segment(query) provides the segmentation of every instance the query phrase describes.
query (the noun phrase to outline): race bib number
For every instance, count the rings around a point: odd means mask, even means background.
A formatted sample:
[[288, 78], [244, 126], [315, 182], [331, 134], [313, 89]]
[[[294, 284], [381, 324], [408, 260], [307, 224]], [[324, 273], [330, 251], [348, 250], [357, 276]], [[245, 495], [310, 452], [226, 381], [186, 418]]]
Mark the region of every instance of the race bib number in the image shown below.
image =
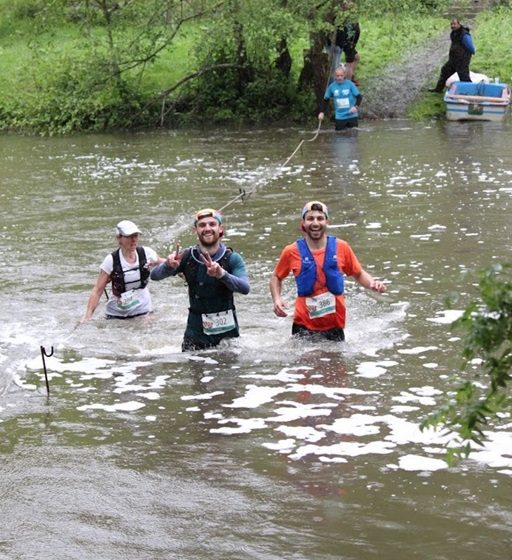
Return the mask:
[[202, 320], [203, 332], [207, 335], [215, 335], [230, 331], [236, 328], [234, 316], [232, 309], [222, 312], [207, 314], [202, 314]]
[[336, 104], [337, 108], [342, 109], [346, 109], [350, 107], [349, 99], [347, 98], [337, 98], [336, 100]]
[[324, 293], [314, 297], [306, 297], [306, 305], [310, 318], [313, 319], [321, 317], [335, 312], [335, 296], [329, 292]]
[[123, 309], [128, 309], [135, 306], [139, 304], [139, 301], [136, 294], [137, 290], [130, 290], [122, 293], [118, 302], [118, 306]]

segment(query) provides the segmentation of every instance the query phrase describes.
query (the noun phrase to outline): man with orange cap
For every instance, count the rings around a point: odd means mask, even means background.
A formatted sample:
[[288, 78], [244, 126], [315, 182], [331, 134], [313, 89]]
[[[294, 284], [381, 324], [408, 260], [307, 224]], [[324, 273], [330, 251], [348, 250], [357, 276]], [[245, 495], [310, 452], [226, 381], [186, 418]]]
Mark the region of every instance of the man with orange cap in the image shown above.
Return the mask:
[[218, 345], [223, 338], [239, 337], [239, 327], [234, 304], [234, 292], [248, 294], [250, 289], [249, 281], [242, 256], [220, 242], [224, 232], [222, 215], [217, 210], [208, 208], [195, 213], [194, 228], [198, 241], [197, 245], [180, 252], [178, 246], [176, 251], [169, 255], [163, 263], [151, 271], [151, 279], [158, 281], [168, 277], [183, 273], [188, 286], [190, 306], [186, 329], [182, 345], [182, 351], [206, 349]]
[[301, 228], [304, 234], [302, 238], [284, 248], [272, 275], [270, 285], [274, 313], [279, 317], [287, 317], [287, 305], [281, 296], [283, 280], [292, 272], [297, 283], [297, 293], [292, 330], [292, 334], [300, 336], [319, 335], [326, 339], [338, 341], [344, 340], [344, 333], [346, 313], [344, 294], [344, 275], [353, 277], [363, 287], [381, 293], [386, 289], [383, 282], [375, 279], [363, 269], [348, 242], [327, 235], [327, 228], [329, 213], [327, 206], [318, 200], [305, 204], [301, 214]]

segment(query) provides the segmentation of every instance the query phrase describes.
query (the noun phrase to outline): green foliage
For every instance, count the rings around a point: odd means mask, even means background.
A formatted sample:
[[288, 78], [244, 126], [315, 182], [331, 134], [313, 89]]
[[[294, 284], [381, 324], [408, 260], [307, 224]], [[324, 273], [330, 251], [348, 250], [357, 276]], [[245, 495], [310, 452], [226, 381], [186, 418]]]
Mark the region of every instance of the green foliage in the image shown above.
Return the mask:
[[40, 72], [35, 77], [34, 89], [28, 94], [19, 99], [11, 97], [0, 110], [0, 123], [4, 128], [50, 134], [83, 131], [96, 131], [114, 128], [133, 128], [147, 122], [148, 116], [134, 84], [126, 80], [112, 80], [108, 60], [87, 56], [81, 59], [73, 58], [64, 58], [58, 61], [52, 60], [51, 66], [39, 68]]
[[[275, 62], [279, 54], [278, 45], [282, 39], [287, 45], [300, 27], [289, 11], [279, 9], [281, 2], [273, 0], [263, 3], [258, 0], [228, 0], [226, 9], [217, 13], [203, 28], [203, 36], [199, 43], [197, 52], [198, 66], [204, 68], [212, 68], [193, 84], [191, 94], [193, 110], [199, 114], [208, 114], [209, 121], [225, 120], [236, 115], [239, 120], [257, 121], [279, 118], [285, 115], [288, 110], [293, 92], [291, 80], [275, 68]], [[219, 65], [232, 65], [232, 67], [218, 70], [213, 69]]]
[[437, 118], [441, 115], [444, 115], [446, 109], [442, 94], [429, 93], [428, 95], [419, 99], [408, 108], [408, 117], [413, 120], [420, 121], [427, 119], [433, 119]]
[[[436, 37], [446, 26], [446, 20], [437, 16], [425, 16], [419, 19], [414, 14], [406, 14], [398, 18], [387, 15], [382, 16], [377, 19], [360, 18], [361, 36], [357, 49], [361, 52], [362, 61], [357, 71], [357, 75], [365, 79], [381, 73], [391, 63], [405, 59], [411, 50]], [[408, 46], [404, 50], [404, 41]]]
[[374, 17], [379, 17], [391, 14], [410, 15], [415, 16], [436, 13], [440, 15], [445, 11], [451, 3], [447, 0], [358, 0], [356, 3], [361, 13], [370, 14]]
[[472, 60], [471, 68], [475, 71], [484, 73], [492, 78], [499, 76], [501, 80], [507, 83], [512, 83], [512, 59], [506, 46], [511, 44], [512, 40], [512, 13], [510, 8], [500, 7], [493, 10], [480, 13], [476, 20], [475, 28], [472, 33], [477, 51]]
[[484, 429], [492, 419], [499, 422], [501, 415], [512, 413], [512, 399], [509, 395], [512, 365], [512, 266], [497, 266], [481, 273], [480, 286], [481, 299], [470, 304], [466, 309], [462, 317], [453, 324], [465, 332], [463, 354], [466, 368], [471, 367], [471, 374], [466, 374], [451, 399], [423, 421], [422, 428], [442, 426], [457, 434], [467, 444], [457, 449], [452, 449], [449, 456], [450, 460], [470, 452], [470, 441], [482, 444], [484, 437]]
[[[315, 93], [297, 90], [305, 52], [311, 46], [314, 33], [333, 31], [328, 15], [332, 2], [302, 0], [170, 0], [0, 0], [0, 128], [36, 131], [96, 130], [114, 126], [138, 126], [143, 122], [150, 126], [160, 122], [158, 107], [176, 107], [182, 117], [188, 111], [193, 122], [203, 115], [208, 115], [208, 121], [257, 121], [290, 118], [304, 120], [315, 114]], [[353, 11], [361, 24], [362, 33], [358, 47], [362, 58], [356, 74], [363, 82], [385, 71], [388, 64], [402, 60], [410, 49], [429, 41], [447, 26], [446, 16], [439, 15], [447, 6], [447, 0], [353, 0]], [[512, 41], [512, 12], [505, 7], [481, 13], [472, 32], [478, 50], [471, 68], [512, 82], [512, 54], [503, 46]], [[443, 115], [444, 106], [440, 97], [428, 95], [412, 109], [413, 119]], [[284, 45], [292, 58], [290, 73], [279, 71], [275, 63]], [[197, 72], [198, 77], [173, 90], [185, 76]]]

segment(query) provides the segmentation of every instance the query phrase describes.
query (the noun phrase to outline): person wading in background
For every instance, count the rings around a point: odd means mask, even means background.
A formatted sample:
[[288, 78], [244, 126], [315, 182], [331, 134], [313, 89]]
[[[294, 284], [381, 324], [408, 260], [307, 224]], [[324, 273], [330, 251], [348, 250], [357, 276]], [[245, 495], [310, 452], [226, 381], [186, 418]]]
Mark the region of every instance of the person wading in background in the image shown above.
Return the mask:
[[358, 126], [358, 107], [361, 103], [362, 97], [356, 85], [349, 80], [345, 79], [345, 69], [341, 66], [335, 70], [335, 81], [331, 82], [325, 92], [323, 101], [318, 116], [318, 120], [323, 120], [326, 112], [329, 107], [329, 101], [332, 97], [334, 106], [335, 130], [338, 131]]

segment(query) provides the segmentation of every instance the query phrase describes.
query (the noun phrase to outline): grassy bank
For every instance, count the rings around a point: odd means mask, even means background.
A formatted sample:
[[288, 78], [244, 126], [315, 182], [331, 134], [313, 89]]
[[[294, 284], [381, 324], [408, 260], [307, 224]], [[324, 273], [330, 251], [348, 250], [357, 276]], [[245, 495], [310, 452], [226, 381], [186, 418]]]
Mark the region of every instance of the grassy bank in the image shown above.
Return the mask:
[[[492, 78], [499, 77], [501, 81], [512, 85], [512, 53], [508, 47], [512, 42], [512, 9], [502, 7], [480, 13], [471, 27], [471, 32], [477, 52], [472, 59], [470, 67], [471, 71], [484, 74]], [[445, 108], [442, 96], [426, 94], [417, 100], [410, 109], [409, 116], [414, 119], [421, 119], [443, 117]], [[447, 58], [449, 45], [447, 43], [446, 60]]]
[[[131, 70], [124, 70], [114, 81], [109, 73], [112, 62], [106, 47], [105, 29], [101, 24], [84, 29], [84, 24], [58, 14], [39, 20], [19, 7], [24, 3], [0, 0], [0, 69], [3, 79], [0, 83], [0, 129], [41, 133], [63, 133], [75, 131], [159, 126], [163, 99], [158, 95], [200, 68], [200, 58], [204, 56], [207, 23], [195, 22], [181, 27], [171, 43], [144, 65]], [[362, 31], [358, 47], [361, 54], [361, 63], [356, 74], [363, 83], [385, 71], [388, 65], [406, 58], [408, 51], [434, 40], [447, 26], [447, 19], [435, 16], [418, 17], [410, 14], [396, 16], [359, 19]], [[217, 110], [235, 121], [263, 121], [278, 118], [283, 120], [312, 118], [315, 102], [312, 95], [298, 96], [296, 85], [302, 66], [302, 54], [309, 45], [307, 30], [297, 25], [294, 42], [290, 46], [293, 63], [289, 85], [276, 91], [286, 97], [277, 109], [270, 105], [280, 100], [270, 99], [272, 88], [265, 86], [253, 89], [263, 92], [255, 105], [253, 96], [244, 100], [244, 92], [232, 96], [226, 95], [226, 104], [233, 103], [229, 111], [222, 112], [222, 102], [217, 102]], [[501, 9], [479, 15], [473, 35], [477, 50], [471, 69], [512, 81], [512, 56], [505, 47], [512, 38], [512, 19], [510, 10]], [[182, 103], [180, 118], [192, 120], [199, 118], [204, 107], [194, 105], [195, 90], [203, 77], [188, 82], [165, 99], [167, 107]], [[415, 119], [443, 115], [441, 99], [426, 95], [412, 107], [411, 114]], [[124, 49], [139, 31], [127, 21], [116, 33], [114, 40]], [[208, 109], [209, 122], [216, 122], [215, 106]], [[269, 76], [256, 76], [264, 85]], [[180, 121], [174, 118], [164, 123], [175, 125]]]

